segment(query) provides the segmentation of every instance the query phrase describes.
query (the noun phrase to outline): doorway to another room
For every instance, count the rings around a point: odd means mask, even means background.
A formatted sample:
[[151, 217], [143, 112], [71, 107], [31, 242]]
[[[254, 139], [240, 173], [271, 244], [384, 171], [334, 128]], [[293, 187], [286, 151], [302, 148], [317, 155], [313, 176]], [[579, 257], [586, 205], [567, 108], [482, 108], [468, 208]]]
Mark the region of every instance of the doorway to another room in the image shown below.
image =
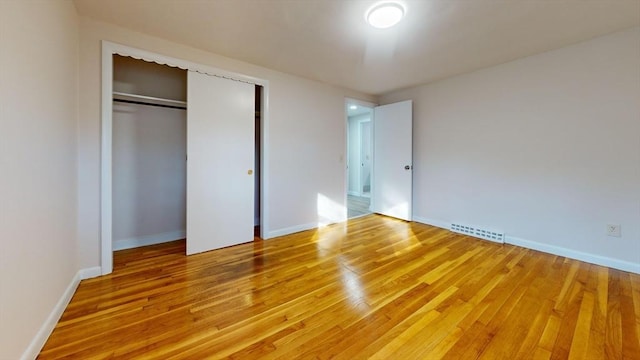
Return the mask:
[[346, 101], [347, 127], [347, 212], [348, 218], [353, 218], [371, 214], [372, 192], [373, 135], [372, 116], [373, 118], [373, 108], [353, 101]]

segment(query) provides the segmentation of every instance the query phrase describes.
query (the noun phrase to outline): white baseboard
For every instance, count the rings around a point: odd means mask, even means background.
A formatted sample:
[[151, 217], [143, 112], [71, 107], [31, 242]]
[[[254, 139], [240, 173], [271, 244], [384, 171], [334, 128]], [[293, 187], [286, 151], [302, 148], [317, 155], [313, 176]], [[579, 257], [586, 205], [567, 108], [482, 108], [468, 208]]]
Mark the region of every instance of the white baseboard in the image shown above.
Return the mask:
[[347, 221], [350, 220], [357, 219], [363, 217], [368, 216], [374, 213], [372, 211], [371, 213], [367, 213], [355, 216], [353, 216], [347, 219]]
[[433, 226], [445, 229], [449, 230], [448, 229], [450, 228], [451, 224], [446, 222], [434, 219], [430, 219], [417, 216], [413, 216], [413, 221]]
[[271, 231], [270, 230], [266, 236], [266, 239], [287, 235], [294, 233], [308, 230], [318, 228], [318, 223], [308, 223], [304, 224], [285, 228]]
[[[560, 256], [608, 267], [633, 273], [640, 274], [640, 264], [621, 260], [582, 252], [561, 247], [505, 235], [505, 243]], [[414, 216], [413, 221], [442, 228], [449, 230], [451, 224], [440, 220], [424, 218], [418, 216]]]
[[186, 238], [186, 231], [184, 230], [175, 231], [138, 237], [125, 239], [115, 240], [113, 244], [113, 251], [121, 250], [157, 244]]
[[96, 267], [87, 268], [79, 270], [79, 276], [80, 280], [82, 280], [97, 277], [102, 275], [102, 270], [100, 266], [96, 266]]
[[93, 267], [91, 268], [80, 269], [74, 276], [58, 301], [22, 355], [20, 359], [26, 360], [29, 359], [35, 359], [38, 355], [57, 324], [60, 318], [73, 296], [81, 280], [95, 277], [101, 275], [101, 267]]
[[578, 251], [557, 246], [537, 242], [509, 236], [505, 236], [505, 243], [519, 246], [534, 250], [535, 250], [582, 261], [594, 264], [634, 273], [640, 274], [640, 264], [588, 253]]

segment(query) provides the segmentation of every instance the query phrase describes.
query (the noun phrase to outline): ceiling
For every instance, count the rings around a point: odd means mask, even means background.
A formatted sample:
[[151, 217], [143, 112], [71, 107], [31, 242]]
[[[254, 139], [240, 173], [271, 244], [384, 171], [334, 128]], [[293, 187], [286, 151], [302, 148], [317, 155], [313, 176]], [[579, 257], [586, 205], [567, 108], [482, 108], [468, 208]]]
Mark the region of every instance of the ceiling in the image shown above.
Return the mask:
[[397, 0], [406, 6], [406, 16], [400, 24], [385, 30], [374, 29], [365, 22], [364, 13], [378, 0], [74, 0], [79, 14], [134, 30], [261, 66], [374, 95], [429, 82], [561, 47], [605, 34], [640, 25], [640, 0]]

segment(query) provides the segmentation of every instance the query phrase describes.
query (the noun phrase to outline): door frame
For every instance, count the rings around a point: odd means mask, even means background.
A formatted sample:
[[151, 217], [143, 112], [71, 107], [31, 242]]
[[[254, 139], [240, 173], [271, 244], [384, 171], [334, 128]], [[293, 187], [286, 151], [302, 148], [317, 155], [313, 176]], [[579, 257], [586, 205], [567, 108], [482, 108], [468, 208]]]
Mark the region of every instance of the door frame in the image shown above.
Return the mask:
[[268, 132], [269, 114], [269, 81], [267, 80], [229, 71], [155, 53], [103, 40], [102, 44], [101, 67], [101, 156], [100, 213], [101, 275], [109, 274], [113, 271], [112, 204], [113, 189], [112, 184], [112, 168], [113, 114], [112, 110], [113, 74], [113, 55], [120, 55], [180, 68], [189, 71], [196, 71], [262, 86], [260, 137], [261, 137], [260, 162], [260, 209], [261, 217], [260, 236], [264, 238], [264, 235], [269, 233], [268, 194], [267, 192], [269, 175], [268, 162], [269, 136]]
[[[349, 125], [348, 106], [352, 104], [369, 108], [371, 109], [371, 116], [370, 120], [372, 125], [375, 120], [374, 117], [374, 109], [378, 104], [371, 102], [353, 98], [345, 97], [344, 108], [345, 139], [344, 158], [345, 158], [344, 175], [343, 184], [344, 188], [343, 192], [344, 196], [343, 200], [345, 212], [348, 221], [348, 201], [349, 179], [349, 169], [347, 165], [349, 161], [348, 157], [349, 153]], [[372, 179], [371, 186], [370, 208], [373, 204], [374, 200], [373, 193], [374, 179]], [[375, 153], [372, 153], [371, 166], [371, 171], [373, 175], [373, 157], [375, 157]], [[371, 130], [372, 142], [373, 147], [373, 132], [374, 127], [372, 126]], [[360, 169], [358, 169], [358, 177], [360, 177]]]

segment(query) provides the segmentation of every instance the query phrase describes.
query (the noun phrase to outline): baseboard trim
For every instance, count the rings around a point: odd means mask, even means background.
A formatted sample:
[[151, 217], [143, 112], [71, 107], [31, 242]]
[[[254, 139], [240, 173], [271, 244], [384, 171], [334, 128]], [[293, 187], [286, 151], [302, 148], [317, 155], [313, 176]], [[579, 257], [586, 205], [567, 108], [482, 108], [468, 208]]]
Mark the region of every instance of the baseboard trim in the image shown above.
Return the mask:
[[413, 216], [413, 221], [418, 222], [424, 224], [433, 226], [449, 230], [451, 224], [446, 222], [434, 219], [430, 219], [417, 216]]
[[[595, 264], [633, 273], [640, 274], [640, 264], [598, 255], [596, 255], [552, 245], [505, 235], [505, 243], [560, 256]], [[449, 230], [451, 224], [440, 220], [414, 216], [413, 221]]]
[[96, 266], [96, 267], [87, 268], [79, 270], [79, 276], [80, 280], [88, 279], [100, 276], [102, 275], [102, 270], [100, 266]]
[[42, 348], [48, 339], [66, 308], [71, 300], [81, 280], [99, 276], [101, 275], [101, 267], [92, 267], [90, 268], [80, 269], [74, 276], [58, 301], [20, 358], [23, 360], [29, 360], [37, 358]]
[[308, 224], [303, 224], [271, 231], [267, 235], [266, 239], [274, 238], [277, 237], [291, 234], [316, 228], [318, 228], [318, 223], [306, 223]]
[[144, 236], [125, 239], [115, 240], [113, 244], [113, 251], [121, 250], [157, 244], [186, 238], [186, 230], [178, 230], [180, 231], [175, 231], [158, 234]]
[[509, 236], [505, 236], [505, 243], [520, 246], [526, 248], [569, 258], [616, 269], [633, 273], [640, 274], [640, 264], [612, 258], [583, 252], [552, 245], [541, 243], [534, 241]]

